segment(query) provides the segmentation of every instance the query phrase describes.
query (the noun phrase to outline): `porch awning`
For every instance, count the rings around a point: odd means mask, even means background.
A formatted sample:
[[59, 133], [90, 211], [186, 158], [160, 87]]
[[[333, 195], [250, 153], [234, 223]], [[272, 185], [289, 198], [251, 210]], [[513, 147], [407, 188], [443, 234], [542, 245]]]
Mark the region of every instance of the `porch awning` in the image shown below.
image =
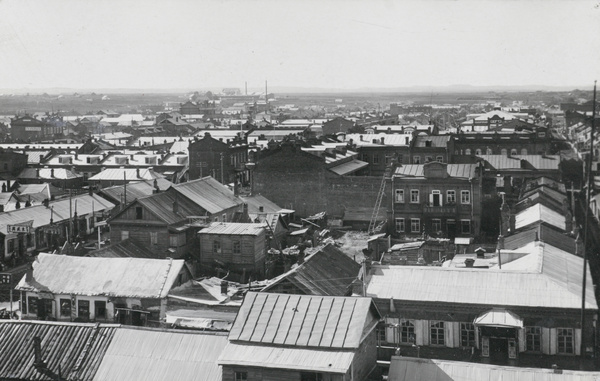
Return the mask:
[[505, 309], [493, 309], [483, 313], [476, 318], [473, 323], [478, 326], [498, 327], [505, 328], [523, 328], [523, 319], [517, 315], [510, 311]]

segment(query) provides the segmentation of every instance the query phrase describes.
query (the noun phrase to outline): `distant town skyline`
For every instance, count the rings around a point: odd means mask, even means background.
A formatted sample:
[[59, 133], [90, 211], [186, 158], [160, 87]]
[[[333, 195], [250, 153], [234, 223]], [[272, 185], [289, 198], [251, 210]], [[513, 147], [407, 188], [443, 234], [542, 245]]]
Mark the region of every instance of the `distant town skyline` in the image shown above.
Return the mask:
[[201, 89], [231, 87], [257, 89], [264, 88], [264, 81], [269, 80], [269, 87], [348, 90], [451, 86], [461, 84], [479, 87], [537, 86], [589, 89], [600, 75], [600, 2], [583, 0], [567, 1], [386, 1], [382, 0], [272, 1], [267, 0], [151, 1], [126, 1], [120, 2], [57, 0], [47, 2], [4, 0], [0, 2], [0, 89]]

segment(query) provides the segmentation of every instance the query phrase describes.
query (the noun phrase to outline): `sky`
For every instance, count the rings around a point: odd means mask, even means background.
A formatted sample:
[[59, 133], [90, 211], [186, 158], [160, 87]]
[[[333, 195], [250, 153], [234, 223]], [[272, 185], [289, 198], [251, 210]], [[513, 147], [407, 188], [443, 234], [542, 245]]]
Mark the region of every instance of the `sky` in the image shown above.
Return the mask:
[[487, 1], [367, 0], [156, 0], [131, 1], [67, 0], [0, 0], [0, 89], [32, 89], [49, 88], [90, 89], [220, 89], [225, 87], [262, 88], [266, 79], [271, 87], [327, 88], [335, 89], [388, 88], [466, 84], [475, 86], [526, 85], [589, 87], [600, 77], [600, 0]]

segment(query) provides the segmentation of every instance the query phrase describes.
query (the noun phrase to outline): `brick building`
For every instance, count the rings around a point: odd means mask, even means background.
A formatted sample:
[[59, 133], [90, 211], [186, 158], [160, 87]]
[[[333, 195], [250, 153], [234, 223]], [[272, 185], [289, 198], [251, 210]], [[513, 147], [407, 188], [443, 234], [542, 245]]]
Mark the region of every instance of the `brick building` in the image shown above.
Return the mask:
[[246, 183], [249, 179], [249, 172], [245, 165], [248, 160], [248, 145], [246, 139], [236, 138], [225, 141], [213, 138], [209, 132], [206, 132], [203, 138], [190, 143], [188, 148], [189, 156], [189, 179], [196, 179], [206, 176], [211, 176], [224, 184], [233, 182]]

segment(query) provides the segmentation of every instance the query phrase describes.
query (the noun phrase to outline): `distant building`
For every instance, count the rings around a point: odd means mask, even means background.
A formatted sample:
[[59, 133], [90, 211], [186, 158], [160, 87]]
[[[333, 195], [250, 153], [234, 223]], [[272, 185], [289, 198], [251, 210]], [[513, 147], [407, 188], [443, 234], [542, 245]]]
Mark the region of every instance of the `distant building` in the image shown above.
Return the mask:
[[352, 121], [341, 117], [337, 117], [333, 119], [326, 122], [322, 124], [322, 129], [323, 135], [331, 135], [342, 132], [345, 133], [349, 132], [356, 124]]
[[55, 124], [49, 123], [43, 120], [39, 120], [29, 115], [26, 115], [18, 117], [11, 120], [11, 126], [10, 130], [12, 141], [23, 141], [27, 142], [32, 141], [37, 141], [49, 139], [62, 135], [62, 127]]
[[204, 138], [190, 142], [188, 150], [189, 154], [189, 178], [193, 180], [206, 176], [211, 176], [224, 184], [235, 183], [244, 184], [249, 181], [249, 172], [245, 165], [248, 161], [248, 145], [246, 139], [236, 138], [225, 141], [213, 138], [209, 132], [205, 132]]

